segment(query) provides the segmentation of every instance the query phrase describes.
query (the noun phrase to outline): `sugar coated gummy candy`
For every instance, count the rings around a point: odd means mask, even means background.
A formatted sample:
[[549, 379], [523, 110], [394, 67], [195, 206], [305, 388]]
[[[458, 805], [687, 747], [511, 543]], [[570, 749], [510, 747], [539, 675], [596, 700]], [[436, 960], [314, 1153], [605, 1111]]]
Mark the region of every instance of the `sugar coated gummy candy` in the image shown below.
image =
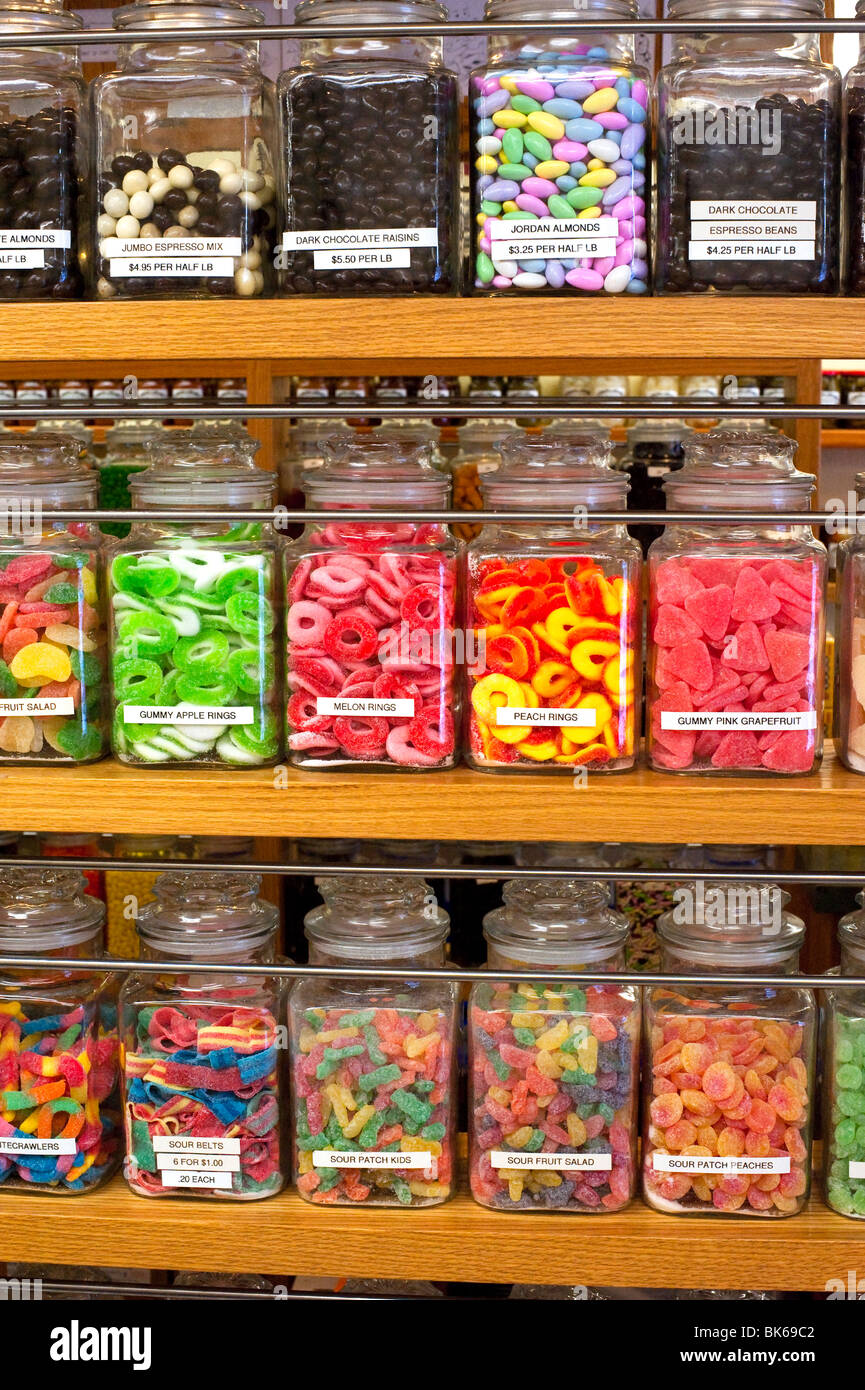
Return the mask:
[[649, 281], [647, 229], [648, 89], [640, 73], [627, 67], [606, 47], [574, 42], [547, 52], [526, 41], [514, 54], [471, 77], [475, 291], [645, 295]]
[[106, 630], [100, 616], [96, 553], [70, 547], [68, 551], [0, 553], [0, 761], [92, 761], [106, 752], [105, 701]]
[[308, 1008], [299, 1013], [293, 1031], [294, 1133], [294, 1175], [301, 1196], [316, 1204], [358, 1204], [419, 1207], [444, 1201], [452, 1192], [454, 1161], [454, 1121], [452, 1088], [453, 1020], [451, 1009], [372, 1008]]
[[472, 1195], [483, 1205], [509, 1211], [545, 1211], [599, 1212], [620, 1210], [632, 1197], [635, 1173], [635, 1125], [637, 1082], [638, 1018], [632, 1002], [623, 997], [617, 987], [589, 986], [584, 990], [567, 983], [547, 985], [523, 980], [516, 984], [481, 985], [474, 993], [469, 1018], [470, 1068], [470, 1151]]
[[300, 559], [289, 576], [286, 610], [287, 662], [287, 742], [293, 761], [306, 766], [364, 763], [420, 769], [446, 766], [454, 763], [456, 742], [455, 703], [451, 638], [455, 609], [456, 571], [453, 555], [440, 551], [441, 527], [406, 523], [352, 524], [328, 524], [311, 541], [318, 553]]
[[799, 1022], [744, 1015], [730, 1010], [713, 1015], [657, 1013], [648, 1040], [647, 1062], [649, 1071], [643, 1149], [644, 1194], [650, 1205], [672, 1212], [716, 1211], [775, 1217], [794, 1214], [803, 1206], [810, 1183], [811, 1080], [808, 1061], [808, 1028]]
[[[183, 1193], [248, 1200], [270, 1196], [281, 1189], [278, 1024], [269, 1009], [236, 1005], [226, 1003], [137, 1006], [129, 1001], [122, 1006], [125, 1046], [124, 1091], [128, 1181], [133, 1190], [148, 1197]], [[171, 1180], [179, 1171], [183, 1184]]]
[[[637, 585], [630, 584], [621, 566], [607, 574], [600, 563], [584, 556], [538, 557], [478, 557], [470, 554], [469, 573], [470, 620], [476, 631], [479, 665], [470, 671], [471, 720], [469, 733], [471, 757], [478, 766], [543, 765], [548, 769], [586, 767], [615, 770], [632, 765], [636, 746], [636, 693]], [[556, 710], [556, 719], [548, 723], [507, 723], [507, 710], [527, 708]], [[574, 709], [574, 723], [562, 722], [561, 711]]]
[[[209, 765], [258, 766], [276, 761], [280, 744], [277, 714], [276, 653], [273, 558], [253, 544], [260, 527], [239, 526], [217, 546], [210, 537], [206, 544], [187, 536], [169, 548], [117, 554], [109, 567], [113, 632], [112, 672], [114, 699], [113, 747], [120, 761], [145, 765], [195, 762]], [[213, 720], [200, 718], [201, 710], [213, 709]], [[152, 707], [158, 718], [147, 716]]]
[[[60, 1013], [28, 1001], [6, 1000], [0, 1004], [0, 1187], [46, 1188], [59, 1193], [83, 1192], [101, 1182], [119, 1161], [120, 1129], [117, 1110], [118, 1050], [115, 1007], [91, 1000]], [[33, 1141], [60, 1140], [59, 1152], [42, 1152]], [[15, 1148], [16, 1139], [22, 1142], [21, 1150]]]
[[654, 767], [671, 771], [806, 773], [814, 768], [819, 750], [818, 726], [822, 716], [822, 565], [816, 560], [694, 556], [683, 555], [650, 563], [648, 719], [650, 757]]
[[836, 999], [831, 1019], [831, 1070], [826, 1078], [829, 1100], [826, 1117], [825, 1152], [826, 1200], [833, 1209], [847, 1216], [865, 1217], [865, 1018], [845, 1013]]

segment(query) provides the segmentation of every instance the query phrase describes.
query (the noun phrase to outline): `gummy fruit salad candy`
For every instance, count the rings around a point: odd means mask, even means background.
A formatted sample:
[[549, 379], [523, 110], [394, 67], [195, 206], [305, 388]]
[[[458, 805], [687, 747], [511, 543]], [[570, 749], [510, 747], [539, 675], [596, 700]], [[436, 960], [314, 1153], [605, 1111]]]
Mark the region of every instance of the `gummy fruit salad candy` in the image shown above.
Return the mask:
[[635, 1169], [633, 1138], [636, 1097], [637, 1010], [617, 987], [536, 984], [525, 979], [516, 984], [480, 986], [470, 1010], [471, 1079], [471, 1190], [482, 1204], [506, 1210], [541, 1210], [600, 1211], [621, 1209], [632, 1197]]
[[[456, 756], [456, 707], [453, 639], [456, 597], [456, 545], [440, 525], [397, 521], [371, 524], [347, 520], [320, 526], [313, 519], [289, 553], [286, 610], [287, 741], [291, 760], [302, 767], [335, 766], [356, 763], [420, 770], [452, 766]], [[383, 434], [366, 441], [338, 435], [323, 442], [324, 466], [307, 473], [305, 488], [311, 506], [428, 507], [447, 506], [449, 482], [430, 465], [428, 445]]]
[[66, 549], [20, 550], [0, 555], [0, 761], [93, 761], [105, 753], [105, 688], [106, 634], [100, 611], [97, 553], [69, 545]]
[[[469, 556], [470, 619], [476, 630], [480, 665], [470, 672], [471, 721], [470, 742], [472, 760], [479, 766], [543, 766], [567, 769], [589, 765], [595, 770], [617, 770], [634, 764], [637, 735], [638, 585], [629, 581], [627, 567], [604, 565], [582, 554], [551, 556]], [[542, 711], [555, 711], [546, 724]], [[573, 722], [562, 712], [573, 710]]]
[[768, 558], [764, 555], [682, 556], [650, 563], [650, 679], [648, 700], [650, 754], [653, 765], [664, 770], [807, 772], [814, 768], [818, 748], [818, 726], [822, 713], [822, 641], [823, 565], [821, 559]]
[[743, 1015], [741, 1003], [734, 1012], [660, 1016], [651, 1028], [649, 1062], [651, 1078], [644, 1149], [644, 1189], [647, 1202], [663, 1210], [737, 1212], [747, 1215], [786, 1216], [801, 1210], [810, 1185], [810, 1140], [811, 1082], [807, 1060], [809, 1041], [805, 1023]]
[[295, 1166], [296, 1184], [301, 1195], [316, 1204], [368, 1203], [372, 1205], [426, 1206], [441, 1202], [451, 1194], [454, 1168], [452, 1094], [453, 1008], [421, 1010], [404, 1007], [378, 1008], [309, 1008], [301, 1015], [294, 1045]]

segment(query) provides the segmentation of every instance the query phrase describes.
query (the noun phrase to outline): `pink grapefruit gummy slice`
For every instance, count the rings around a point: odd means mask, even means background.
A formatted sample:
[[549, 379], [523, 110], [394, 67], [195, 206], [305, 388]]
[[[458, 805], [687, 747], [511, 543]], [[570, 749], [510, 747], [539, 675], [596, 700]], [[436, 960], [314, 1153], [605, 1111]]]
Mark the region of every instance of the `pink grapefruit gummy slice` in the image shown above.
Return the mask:
[[743, 621], [735, 633], [730, 637], [720, 658], [723, 665], [747, 672], [768, 670], [770, 663], [763, 636], [753, 621]]
[[721, 584], [688, 596], [685, 600], [685, 608], [690, 617], [697, 622], [707, 638], [716, 642], [725, 636], [729, 624], [733, 605], [733, 592], [729, 585]]
[[659, 565], [655, 573], [655, 585], [658, 604], [668, 604], [681, 605], [689, 595], [698, 592], [703, 587], [700, 580], [682, 563], [676, 560], [669, 560]]
[[772, 593], [767, 583], [756, 570], [747, 565], [739, 571], [736, 583], [732, 611], [732, 616], [735, 621], [758, 621], [772, 618], [779, 611], [780, 601]]
[[734, 731], [725, 735], [712, 757], [712, 765], [717, 768], [742, 768], [758, 766], [760, 762], [759, 748], [756, 736], [750, 731]]
[[811, 642], [808, 636], [797, 632], [778, 631], [766, 634], [765, 646], [777, 683], [790, 683], [808, 666], [811, 654]]
[[724, 583], [732, 588], [735, 584], [741, 562], [734, 559], [695, 556], [687, 561], [691, 575], [699, 579], [703, 586], [707, 588], [712, 588]]
[[692, 690], [709, 691], [713, 681], [713, 673], [710, 655], [705, 643], [701, 639], [687, 641], [673, 647], [668, 651], [666, 659], [666, 670], [674, 676], [686, 682]]
[[691, 641], [701, 636], [701, 626], [678, 607], [671, 605], [661, 605], [656, 618], [654, 630], [654, 640], [661, 647], [672, 647]]

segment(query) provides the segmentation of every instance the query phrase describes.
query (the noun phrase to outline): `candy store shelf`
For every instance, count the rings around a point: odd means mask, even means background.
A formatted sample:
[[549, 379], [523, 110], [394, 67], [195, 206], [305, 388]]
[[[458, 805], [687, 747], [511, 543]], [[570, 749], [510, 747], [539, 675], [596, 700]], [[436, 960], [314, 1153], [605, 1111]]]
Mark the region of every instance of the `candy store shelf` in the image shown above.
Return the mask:
[[862, 1253], [861, 1224], [832, 1213], [815, 1197], [802, 1215], [779, 1221], [663, 1216], [637, 1202], [620, 1214], [597, 1216], [550, 1214], [531, 1216], [486, 1211], [462, 1193], [441, 1207], [409, 1211], [315, 1208], [289, 1192], [262, 1202], [155, 1200], [137, 1197], [117, 1178], [103, 1190], [79, 1197], [51, 1197], [4, 1191], [0, 1261], [224, 1271], [254, 1267], [258, 1273], [355, 1277], [647, 1287], [692, 1287], [824, 1290], [828, 1279], [844, 1280]]
[[843, 768], [830, 753], [816, 776], [777, 781], [745, 778], [716, 779], [658, 774], [643, 768], [624, 775], [588, 776], [584, 783], [549, 775], [497, 775], [460, 768], [430, 775], [347, 770], [308, 773], [289, 768], [233, 771], [197, 769], [133, 769], [109, 760], [84, 767], [0, 767], [0, 824], [34, 832], [136, 833], [157, 825], [162, 834], [198, 834], [308, 837], [517, 841], [612, 840], [671, 842], [809, 844], [860, 843], [864, 834], [865, 780]]
[[821, 444], [824, 449], [835, 448], [857, 449], [865, 448], [865, 429], [848, 429], [833, 429], [823, 430], [821, 436]]
[[81, 372], [90, 361], [118, 360], [135, 372], [135, 359], [157, 358], [163, 363], [235, 361], [239, 374], [251, 360], [270, 360], [276, 369], [326, 375], [445, 372], [509, 372], [519, 365], [539, 374], [571, 371], [574, 359], [655, 361], [778, 358], [780, 344], [787, 359], [865, 356], [865, 314], [860, 301], [837, 299], [777, 299], [680, 296], [642, 300], [514, 299], [417, 298], [351, 300], [297, 299], [259, 302], [136, 302], [3, 305], [0, 311], [0, 366], [25, 361], [35, 376], [39, 367], [73, 362]]

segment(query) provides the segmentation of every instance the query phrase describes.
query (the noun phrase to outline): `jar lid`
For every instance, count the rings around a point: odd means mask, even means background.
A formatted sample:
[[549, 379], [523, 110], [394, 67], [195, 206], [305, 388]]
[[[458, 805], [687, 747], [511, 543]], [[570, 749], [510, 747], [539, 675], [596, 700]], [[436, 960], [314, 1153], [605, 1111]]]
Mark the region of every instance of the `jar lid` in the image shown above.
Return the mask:
[[[841, 919], [837, 928], [837, 938], [843, 952], [855, 958], [857, 965], [865, 964], [865, 913], [861, 910], [847, 914]], [[860, 905], [860, 909], [865, 907], [865, 891], [860, 891], [856, 896], [856, 900]]]
[[3, 434], [0, 438], [0, 495], [6, 499], [26, 496], [46, 510], [65, 506], [87, 508], [96, 506], [99, 478], [80, 458], [78, 441], [53, 433], [39, 433], [33, 431], [26, 435]]
[[684, 466], [665, 480], [663, 485], [673, 510], [710, 510], [719, 505], [732, 509], [807, 510], [816, 485], [815, 475], [798, 471], [793, 463], [798, 444], [785, 435], [769, 436], [764, 430], [714, 429], [701, 436], [696, 436], [686, 444]]
[[786, 958], [799, 951], [804, 940], [805, 926], [803, 920], [784, 910], [791, 896], [777, 885], [754, 885], [740, 879], [706, 883], [700, 880], [680, 885], [673, 893], [676, 906], [658, 918], [657, 933], [660, 940], [701, 966], [717, 963], [726, 968], [740, 967], [745, 970]]
[[406, 875], [333, 874], [316, 880], [316, 885], [326, 903], [312, 910], [304, 917], [304, 934], [325, 953], [350, 961], [386, 964], [393, 959], [407, 959], [443, 945], [448, 935], [450, 920], [448, 914], [440, 907], [426, 882]]
[[90, 447], [93, 439], [93, 431], [80, 420], [56, 419], [37, 420], [34, 426], [34, 434], [43, 436], [47, 435], [53, 437], [66, 435], [69, 440], [77, 445], [79, 450]]
[[[561, 0], [527, 0], [486, 0], [484, 11], [484, 21], [525, 21], [527, 26], [534, 22], [552, 22], [558, 20], [574, 22], [574, 4], [569, 6]], [[637, 0], [581, 0], [579, 7], [582, 16], [600, 21], [637, 20], [639, 16]]]
[[625, 510], [629, 483], [626, 475], [612, 468], [609, 439], [591, 430], [567, 428], [547, 431], [535, 436], [512, 432], [497, 446], [503, 462], [486, 486], [486, 496], [492, 510], [521, 510], [530, 507], [566, 511], [578, 506]]
[[667, 17], [672, 20], [722, 20], [733, 19], [743, 22], [781, 19], [802, 20], [823, 18], [825, 14], [824, 0], [668, 0]]
[[447, 8], [433, 0], [301, 0], [295, 10], [295, 22], [298, 26], [320, 24], [392, 24], [402, 19], [413, 22], [445, 22], [448, 18]]
[[100, 901], [86, 894], [84, 876], [76, 870], [43, 866], [37, 869], [11, 868], [0, 869], [0, 954], [37, 954], [41, 951], [78, 944], [91, 940], [104, 921], [105, 907]]
[[502, 891], [504, 906], [489, 913], [483, 918], [483, 934], [488, 943], [528, 964], [548, 965], [589, 964], [608, 957], [620, 949], [628, 936], [629, 924], [625, 916], [609, 907], [609, 887], [602, 881], [523, 879], [506, 882]]
[[200, 30], [213, 26], [223, 28], [250, 28], [262, 26], [266, 20], [263, 12], [234, 0], [221, 0], [212, 4], [205, 0], [145, 0], [116, 9], [113, 13], [113, 24], [115, 28], [179, 29]]
[[331, 435], [322, 441], [323, 465], [303, 475], [302, 486], [311, 507], [339, 506], [376, 508], [409, 504], [432, 508], [447, 506], [450, 479], [432, 465], [430, 444], [417, 436], [392, 434], [383, 430], [368, 436], [358, 436], [348, 431]]
[[273, 474], [256, 467], [254, 459], [260, 443], [247, 435], [242, 438], [224, 437], [205, 439], [194, 436], [192, 430], [172, 430], [153, 435], [145, 444], [149, 466], [129, 479], [133, 507], [164, 506], [176, 508], [209, 507], [222, 505], [265, 509], [274, 506], [275, 478]]
[[40, 0], [39, 4], [16, 5], [5, 0], [0, 6], [0, 30], [21, 31], [37, 31], [79, 30], [83, 28], [83, 20], [81, 16], [62, 8], [62, 0]]
[[123, 419], [117, 421], [105, 432], [105, 440], [108, 451], [140, 444], [146, 444], [156, 435], [161, 434], [163, 427], [159, 420]]
[[695, 438], [695, 430], [684, 421], [671, 420], [645, 420], [639, 422], [627, 430], [627, 439], [629, 447], [645, 443], [686, 444]]
[[181, 958], [205, 958], [253, 949], [268, 942], [276, 932], [279, 915], [273, 905], [257, 897], [262, 880], [258, 874], [231, 874], [193, 870], [188, 872], [173, 871], [158, 875], [153, 890], [156, 899], [141, 908], [136, 923], [142, 940], [157, 952], [164, 951]]

